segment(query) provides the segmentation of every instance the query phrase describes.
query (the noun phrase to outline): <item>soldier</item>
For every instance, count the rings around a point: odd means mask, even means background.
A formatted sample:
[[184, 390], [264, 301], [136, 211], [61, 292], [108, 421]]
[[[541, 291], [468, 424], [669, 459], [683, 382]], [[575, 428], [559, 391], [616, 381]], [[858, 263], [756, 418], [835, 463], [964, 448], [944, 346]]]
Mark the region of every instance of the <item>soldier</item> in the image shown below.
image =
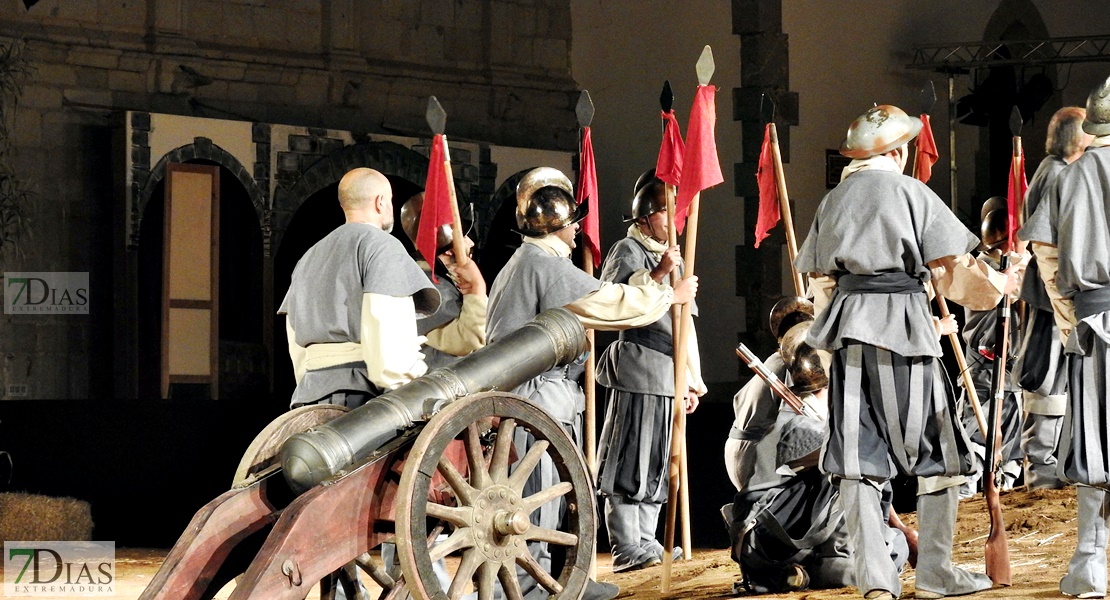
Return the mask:
[[[724, 448], [725, 464], [730, 480], [739, 492], [744, 491], [754, 471], [756, 463], [756, 446], [773, 426], [778, 415], [781, 401], [760, 377], [752, 377], [735, 395], [733, 401], [735, 419]], [[787, 297], [780, 300], [773, 306], [769, 316], [771, 332], [780, 343], [784, 334], [797, 324], [813, 319], [814, 309], [810, 301], [800, 297]], [[785, 381], [786, 366], [778, 350], [763, 361], [776, 376]]]
[[[605, 500], [605, 518], [612, 549], [614, 572], [638, 569], [660, 563], [664, 549], [655, 537], [661, 505], [667, 500], [668, 486], [667, 472], [674, 401], [674, 352], [671, 315], [667, 312], [649, 326], [621, 331], [619, 339], [608, 346], [598, 360], [597, 382], [608, 389], [606, 413], [600, 441], [598, 487]], [[642, 176], [635, 193], [627, 236], [611, 248], [602, 267], [601, 281], [626, 284], [649, 283], [662, 284], [681, 262], [679, 246], [666, 246], [668, 236], [664, 182], [654, 177], [653, 168]], [[706, 389], [701, 377], [696, 331], [691, 330], [688, 342], [686, 412], [692, 413]]]
[[[743, 578], [733, 589], [757, 594], [849, 586], [854, 583], [853, 557], [837, 487], [816, 467], [826, 428], [828, 378], [816, 351], [802, 341], [813, 321], [803, 321], [792, 328], [783, 338], [780, 352], [789, 366], [790, 389], [820, 417], [798, 415], [786, 404], [781, 405], [770, 428], [754, 447], [752, 474], [730, 508], [729, 528], [733, 557], [741, 567]], [[890, 526], [882, 532], [894, 564], [900, 569], [906, 561], [909, 553], [904, 534]], [[883, 493], [883, 506], [888, 509], [891, 495], [888, 486]]]
[[322, 402], [354, 408], [388, 390], [392, 390], [426, 373], [427, 367], [419, 350], [423, 339], [417, 334], [417, 317], [434, 313], [439, 304], [439, 293], [407, 254], [401, 243], [387, 232], [393, 227], [392, 189], [385, 176], [369, 168], [356, 168], [341, 178], [337, 194], [346, 221], [308, 250], [295, 266], [288, 292], [278, 311], [286, 316], [290, 355], [297, 381], [291, 407]]
[[[417, 333], [427, 338], [422, 350], [429, 370], [451, 364], [459, 357], [465, 356], [485, 345], [486, 336], [487, 290], [485, 281], [475, 261], [469, 260], [462, 267], [456, 262], [452, 248], [453, 231], [450, 225], [442, 225], [437, 232], [437, 262], [443, 267], [438, 269], [438, 283], [433, 282], [442, 299], [439, 309], [433, 314], [417, 321]], [[404, 233], [415, 245], [425, 193], [421, 192], [408, 199], [401, 210], [401, 222]], [[434, 268], [415, 253], [413, 257], [430, 280]], [[468, 252], [473, 246], [473, 241], [468, 236], [463, 239]]]
[[[576, 314], [587, 328], [614, 330], [646, 326], [658, 320], [673, 304], [693, 301], [697, 287], [696, 277], [683, 280], [673, 288], [653, 281], [630, 285], [601, 282], [575, 267], [569, 259], [587, 204], [575, 205], [571, 182], [557, 169], [543, 167], [530, 171], [517, 185], [517, 223], [525, 240], [499, 274], [491, 287], [487, 327], [487, 341], [491, 344], [518, 328], [544, 310], [564, 306]], [[584, 395], [571, 368], [559, 368], [519, 386], [514, 392], [529, 398], [566, 427], [578, 440]], [[558, 476], [546, 454], [525, 488], [526, 496], [556, 483]], [[533, 514], [541, 526], [552, 528], [557, 525], [562, 509], [558, 502], [551, 502]], [[616, 596], [620, 588], [590, 580], [584, 597], [592, 600]], [[551, 555], [545, 542], [533, 542], [529, 547], [543, 568], [550, 570]], [[532, 443], [528, 433], [518, 428], [518, 453], [523, 456]], [[531, 577], [521, 572], [521, 587], [526, 593], [539, 588]]]
[[1106, 510], [1110, 480], [1110, 448], [1106, 439], [1107, 369], [1110, 355], [1110, 254], [1106, 249], [1110, 241], [1110, 137], [1110, 78], [1089, 94], [1082, 131], [1095, 136], [1085, 153], [1058, 173], [1027, 224], [1019, 232], [1021, 239], [1032, 242], [1040, 276], [1053, 306], [1055, 318], [1068, 359], [1068, 384], [1067, 403], [1058, 455], [1058, 472], [1064, 480], [1077, 483], [1078, 517], [1078, 544], [1059, 588], [1062, 593], [1083, 598], [1103, 598], [1107, 590], [1106, 548], [1108, 533]]
[[[976, 396], [983, 402], [995, 395], [991, 389], [996, 338], [997, 311], [993, 309], [982, 311], [965, 308], [965, 324], [962, 337], [965, 343], [965, 358], [968, 370], [975, 383]], [[999, 489], [1010, 490], [1021, 472], [1020, 423], [1022, 408], [1017, 386], [1010, 376], [1013, 362], [1008, 355], [1006, 362], [1006, 373], [1003, 378], [1004, 394], [1002, 402], [1002, 480]], [[1000, 264], [1001, 248], [1007, 241], [1007, 220], [1006, 198], [996, 195], [985, 202], [981, 211], [981, 233], [982, 243], [978, 257], [995, 268]], [[961, 488], [961, 498], [970, 497], [975, 493], [983, 472], [982, 465], [991, 462], [985, 460], [986, 442], [979, 428], [966, 389], [959, 403], [964, 425], [979, 461], [975, 471]], [[1009, 351], [1015, 355], [1019, 347], [1020, 316], [1014, 310], [1009, 325]], [[1023, 275], [1026, 263], [1019, 263], [1016, 269]]]
[[[1057, 476], [1056, 450], [1058, 446], [1067, 399], [1066, 377], [1063, 347], [1053, 315], [1052, 302], [1038, 273], [1036, 258], [1029, 265], [1020, 296], [1027, 303], [1026, 320], [1018, 362], [1015, 366], [1023, 396], [1025, 414], [1022, 429], [1021, 445], [1025, 458], [1025, 483], [1032, 488], [1042, 487], [1057, 488], [1066, 485]], [[1049, 123], [1045, 158], [1038, 167], [1030, 182], [1023, 207], [1025, 221], [1030, 218], [1054, 183], [1056, 175], [1066, 166], [1080, 157], [1092, 138], [1081, 129], [1086, 112], [1082, 107], [1063, 107], [1055, 113]]]
[[829, 397], [829, 436], [821, 458], [821, 470], [836, 477], [855, 554], [855, 584], [867, 599], [893, 599], [902, 593], [898, 570], [883, 542], [884, 514], [881, 505], [881, 488], [898, 473], [919, 476], [918, 522], [932, 524], [920, 531], [915, 592], [919, 599], [972, 593], [990, 588], [990, 579], [952, 566], [951, 552], [960, 484], [973, 465], [966, 436], [955, 413], [953, 393], [940, 366], [941, 351], [923, 285], [928, 280], [947, 297], [966, 306], [984, 310], [996, 304], [1010, 279], [977, 262], [967, 253], [979, 243], [927, 186], [903, 173], [909, 155], [908, 144], [920, 131], [922, 123], [895, 106], [881, 105], [868, 110], [852, 124], [839, 152], [853, 161], [843, 171], [840, 184], [823, 199], [795, 263], [799, 271], [810, 273], [833, 291], [823, 311], [819, 312], [806, 340], [811, 346], [832, 352]]

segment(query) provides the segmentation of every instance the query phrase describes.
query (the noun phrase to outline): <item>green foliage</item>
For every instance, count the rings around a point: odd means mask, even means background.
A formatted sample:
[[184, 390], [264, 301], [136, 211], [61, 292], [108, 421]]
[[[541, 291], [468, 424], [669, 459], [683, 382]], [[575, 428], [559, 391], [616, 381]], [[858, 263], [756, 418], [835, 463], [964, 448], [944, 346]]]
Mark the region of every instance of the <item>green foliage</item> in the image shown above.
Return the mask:
[[12, 144], [10, 134], [24, 79], [32, 73], [32, 67], [24, 45], [21, 41], [0, 42], [0, 258], [13, 247], [21, 234], [29, 231], [29, 220], [24, 212], [32, 194], [29, 183], [18, 178], [11, 164]]

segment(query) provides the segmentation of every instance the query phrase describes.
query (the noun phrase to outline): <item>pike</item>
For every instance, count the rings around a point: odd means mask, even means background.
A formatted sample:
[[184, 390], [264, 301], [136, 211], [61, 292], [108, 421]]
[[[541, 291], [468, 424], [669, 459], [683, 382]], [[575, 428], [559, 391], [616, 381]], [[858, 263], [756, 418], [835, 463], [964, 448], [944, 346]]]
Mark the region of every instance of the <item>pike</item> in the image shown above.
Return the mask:
[[[688, 559], [692, 558], [689, 499], [688, 476], [685, 438], [683, 437], [680, 451], [679, 474], [679, 508], [683, 532], [683, 545], [684, 558]], [[676, 385], [674, 410], [679, 410], [678, 374], [681, 369], [684, 386], [685, 362], [679, 363], [679, 357], [686, 354], [685, 342], [682, 332], [687, 322], [683, 319], [681, 305], [672, 305], [670, 309], [672, 327], [673, 361]], [[668, 232], [668, 247], [677, 246], [677, 233], [675, 221], [675, 186], [664, 181]], [[672, 113], [674, 96], [669, 81], [665, 80], [660, 96], [660, 107], [663, 114]], [[674, 286], [678, 280], [677, 272], [673, 269], [669, 276], [670, 286]], [[664, 138], [667, 134], [668, 120], [663, 118], [662, 125]], [[664, 550], [665, 555], [671, 552], [672, 539]], [[684, 402], [680, 409], [685, 411]], [[684, 350], [679, 350], [681, 344]]]
[[[596, 396], [595, 383], [596, 375], [594, 330], [587, 330], [588, 358], [585, 367], [585, 428], [584, 432], [585, 442], [585, 456], [591, 476], [596, 479], [597, 471], [596, 442]], [[583, 131], [591, 125], [594, 114], [594, 106], [588, 91], [583, 89], [576, 106], [576, 115], [579, 127], [579, 151], [581, 156], [584, 135]], [[583, 267], [585, 272], [592, 276], [594, 272], [594, 259], [593, 252], [589, 244], [583, 244]], [[583, 177], [582, 169], [578, 168], [579, 178]]]
[[774, 120], [776, 109], [775, 101], [763, 93], [761, 99], [761, 115], [766, 124], [767, 130], [770, 140], [779, 207], [779, 211], [783, 222], [793, 283], [797, 296], [805, 296], [805, 287], [803, 278], [794, 265], [798, 250], [789, 199], [777, 130]]
[[460, 266], [467, 265], [469, 259], [463, 239], [463, 232], [460, 213], [458, 205], [446, 135], [444, 134], [447, 114], [435, 96], [429, 96], [426, 112], [426, 121], [435, 136], [442, 136], [444, 155], [443, 167], [446, 175], [452, 219], [452, 244], [455, 260]]
[[[678, 489], [685, 460], [685, 396], [687, 391], [686, 370], [688, 335], [692, 326], [691, 303], [682, 304], [679, 335], [680, 341], [676, 346], [674, 411], [668, 475], [669, 484], [661, 585], [661, 592], [669, 593], [673, 558], [670, 550], [673, 546]], [[688, 226], [684, 256], [686, 266], [683, 279], [694, 277], [698, 226], [701, 183], [687, 176], [687, 168], [694, 164], [688, 152], [684, 157], [681, 199], [694, 190], [686, 213]], [[694, 126], [702, 127], [694, 118], [700, 94], [707, 89], [715, 69], [711, 48], [706, 45], [696, 64], [696, 71], [699, 83], [699, 96], [695, 97], [690, 124], [687, 129], [687, 139], [690, 140]], [[683, 533], [685, 547], [689, 524], [687, 519]], [[690, 558], [691, 548], [684, 547], [685, 557]], [[700, 149], [695, 143], [693, 148], [699, 155], [694, 158], [700, 158]], [[721, 180], [717, 180], [704, 187], [718, 184]], [[691, 175], [704, 176], [695, 171]], [[716, 176], [720, 176], [718, 165]], [[714, 146], [714, 160], [717, 160]], [[698, 143], [704, 140], [694, 139]]]
[[[997, 486], [993, 485], [993, 475], [989, 479], [990, 483], [984, 485], [984, 495], [988, 508], [990, 523], [990, 532], [985, 549], [986, 570], [993, 583], [1010, 586], [1010, 570], [1008, 549], [1006, 543], [1005, 530]], [[989, 440], [993, 434], [993, 428], [989, 428], [976, 390], [975, 383], [969, 370], [964, 353], [963, 346], [957, 333], [949, 333], [947, 336], [952, 347], [966, 392], [978, 426], [985, 440]], [[922, 115], [928, 115], [936, 102], [936, 95], [932, 80], [921, 89]], [[950, 315], [946, 299], [937, 289], [933, 289], [942, 319], [947, 319]], [[919, 145], [915, 158], [915, 175], [919, 173], [917, 167], [922, 159]]]

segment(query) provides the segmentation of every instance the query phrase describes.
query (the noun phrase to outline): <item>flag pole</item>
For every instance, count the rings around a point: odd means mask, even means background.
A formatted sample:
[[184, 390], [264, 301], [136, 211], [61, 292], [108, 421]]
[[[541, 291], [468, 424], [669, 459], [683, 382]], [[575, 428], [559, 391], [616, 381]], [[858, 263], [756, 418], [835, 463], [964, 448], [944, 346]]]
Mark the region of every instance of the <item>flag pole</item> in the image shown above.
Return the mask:
[[[587, 336], [588, 357], [585, 366], [585, 413], [584, 418], [585, 456], [592, 480], [596, 480], [597, 474], [596, 435], [596, 387], [595, 336], [593, 329], [588, 329]], [[584, 129], [590, 126], [594, 113], [594, 106], [588, 91], [582, 90], [576, 109], [579, 127], [579, 156], [581, 161]], [[588, 275], [593, 276], [595, 258], [590, 244], [583, 244], [583, 269]], [[580, 181], [583, 176], [581, 162], [578, 174]], [[585, 198], [580, 201], [589, 201]]]
[[789, 199], [777, 130], [774, 120], [774, 103], [771, 99], [772, 112], [768, 119], [768, 123], [776, 183], [778, 191], [779, 211], [783, 221], [787, 244], [788, 255], [796, 296], [805, 296], [805, 286], [803, 277], [794, 265], [798, 250]]

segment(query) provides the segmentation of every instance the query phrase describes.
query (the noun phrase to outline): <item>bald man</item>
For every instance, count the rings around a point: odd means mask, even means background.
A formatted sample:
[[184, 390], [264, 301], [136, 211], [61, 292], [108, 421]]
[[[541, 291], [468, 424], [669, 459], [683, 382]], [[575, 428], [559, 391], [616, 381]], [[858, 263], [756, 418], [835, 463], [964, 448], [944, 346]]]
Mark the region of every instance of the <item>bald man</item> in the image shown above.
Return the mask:
[[352, 408], [423, 375], [428, 370], [419, 349], [425, 338], [417, 334], [416, 317], [434, 313], [440, 302], [439, 294], [397, 239], [388, 233], [393, 227], [392, 188], [385, 176], [371, 168], [357, 168], [347, 173], [339, 183], [338, 196], [346, 221], [308, 250], [296, 264], [287, 294], [278, 312], [286, 315], [289, 350], [297, 383], [290, 407], [327, 402]]

